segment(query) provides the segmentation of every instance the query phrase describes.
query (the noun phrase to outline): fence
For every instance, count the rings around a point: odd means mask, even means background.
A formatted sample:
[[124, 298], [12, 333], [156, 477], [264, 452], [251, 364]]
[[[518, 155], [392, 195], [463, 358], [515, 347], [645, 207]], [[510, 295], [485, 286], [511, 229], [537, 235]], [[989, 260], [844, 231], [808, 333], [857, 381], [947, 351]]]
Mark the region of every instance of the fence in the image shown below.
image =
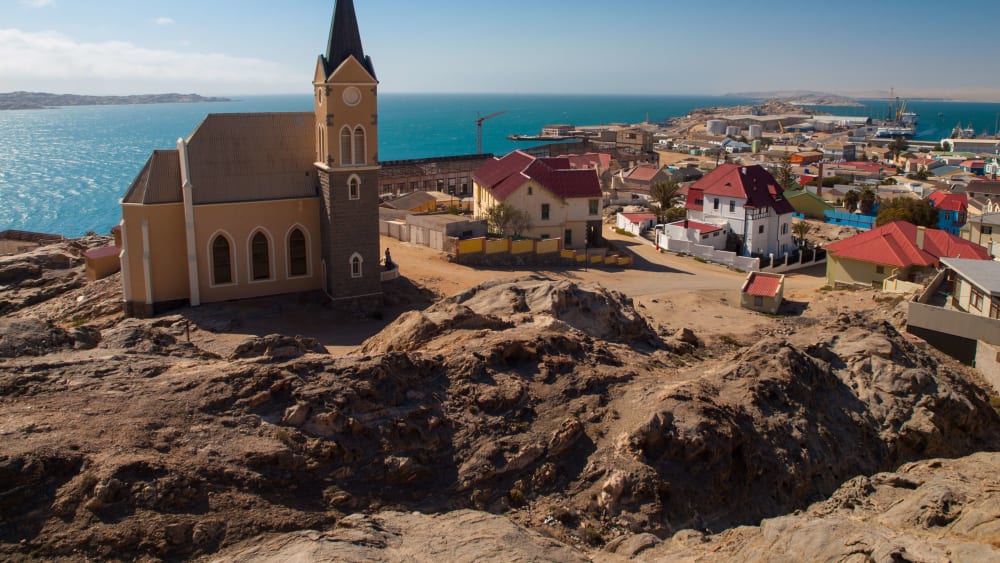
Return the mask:
[[861, 229], [869, 230], [873, 228], [877, 217], [873, 216], [837, 211], [824, 211], [824, 222], [828, 224], [841, 225], [853, 227]]
[[450, 254], [456, 262], [489, 265], [499, 263], [506, 263], [513, 260], [523, 263], [544, 263], [553, 264], [560, 261], [583, 265], [583, 264], [607, 266], [631, 266], [632, 257], [610, 253], [604, 248], [597, 248], [582, 250], [562, 249], [562, 240], [557, 238], [541, 239], [518, 239], [504, 238], [500, 239], [481, 237], [466, 239], [460, 239], [452, 237]]
[[756, 258], [738, 256], [735, 252], [717, 250], [709, 246], [695, 244], [688, 241], [676, 239], [666, 239], [666, 246], [660, 246], [668, 251], [689, 254], [710, 262], [725, 265], [741, 271], [750, 272], [760, 271], [760, 260]]
[[774, 273], [783, 273], [811, 267], [818, 264], [825, 264], [827, 260], [827, 255], [826, 251], [820, 248], [814, 248], [810, 249], [800, 249], [780, 257], [772, 258], [761, 258], [760, 271], [764, 271]]

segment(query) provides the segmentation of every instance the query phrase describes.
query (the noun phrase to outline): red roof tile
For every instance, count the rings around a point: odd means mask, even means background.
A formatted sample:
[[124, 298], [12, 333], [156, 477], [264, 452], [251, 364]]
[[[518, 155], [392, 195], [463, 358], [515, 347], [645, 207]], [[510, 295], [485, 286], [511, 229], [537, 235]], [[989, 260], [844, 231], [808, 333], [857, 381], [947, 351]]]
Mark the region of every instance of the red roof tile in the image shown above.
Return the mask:
[[937, 229], [925, 229], [923, 249], [916, 245], [917, 226], [905, 221], [896, 221], [846, 239], [829, 244], [825, 248], [833, 256], [898, 267], [919, 266], [937, 266], [938, 258], [945, 257], [979, 259], [990, 259], [985, 248], [969, 241], [964, 240]]
[[576, 198], [581, 197], [598, 198], [603, 195], [597, 174], [591, 169], [571, 169], [569, 159], [565, 157], [549, 158], [537, 158], [520, 151], [514, 151], [502, 157], [486, 162], [472, 173], [473, 179], [483, 187], [488, 190], [499, 200], [503, 201], [529, 180], [533, 180], [558, 197], [565, 198]]
[[781, 287], [782, 277], [779, 275], [766, 275], [754, 272], [750, 274], [750, 278], [745, 285], [744, 293], [753, 296], [772, 297], [776, 295]]
[[630, 170], [625, 176], [630, 180], [646, 182], [650, 181], [657, 173], [660, 169], [655, 166], [647, 165], [639, 165]]
[[[746, 206], [754, 208], [773, 208], [778, 214], [793, 213], [793, 208], [783, 196], [783, 191], [772, 175], [759, 165], [743, 166], [736, 164], [722, 164], [692, 185], [692, 194], [694, 189], [700, 189], [705, 196], [720, 196], [747, 199]], [[688, 205], [689, 210], [695, 208]]]
[[575, 155], [564, 155], [569, 161], [570, 167], [575, 169], [580, 168], [592, 168], [604, 171], [610, 169], [611, 158], [611, 154], [601, 153], [586, 153]]
[[966, 212], [968, 207], [968, 198], [966, 194], [959, 194], [940, 191], [935, 191], [927, 198], [934, 203], [934, 207], [942, 210], [962, 212]]
[[704, 234], [710, 233], [722, 230], [724, 226], [719, 226], [710, 224], [687, 220], [673, 222], [671, 225], [681, 226], [687, 229], [691, 229], [696, 230]]

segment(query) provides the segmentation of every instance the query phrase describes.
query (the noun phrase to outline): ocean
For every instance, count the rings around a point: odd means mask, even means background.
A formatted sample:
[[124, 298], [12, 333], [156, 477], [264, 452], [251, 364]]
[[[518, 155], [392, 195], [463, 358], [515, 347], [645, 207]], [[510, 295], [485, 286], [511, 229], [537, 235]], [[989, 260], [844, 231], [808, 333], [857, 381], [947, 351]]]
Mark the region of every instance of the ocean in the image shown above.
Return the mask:
[[[0, 111], [0, 230], [15, 229], [78, 236], [90, 231], [106, 234], [120, 219], [120, 199], [153, 150], [175, 148], [177, 138], [189, 135], [208, 113], [291, 111], [312, 111], [312, 95], [246, 96], [231, 102], [214, 103], [71, 107], [42, 110]], [[379, 114], [379, 159], [383, 161], [476, 153], [476, 117], [506, 112], [483, 122], [483, 151], [500, 155], [533, 144], [507, 140], [509, 134], [537, 134], [545, 124], [562, 123], [585, 125], [655, 121], [683, 115], [695, 108], [749, 103], [743, 98], [695, 96], [505, 95], [381, 94]], [[922, 114], [916, 138], [940, 139], [957, 123], [972, 124], [976, 131], [991, 130], [1000, 105], [933, 102], [909, 102], [909, 108]], [[888, 107], [886, 101], [870, 101], [866, 108], [819, 108], [830, 113], [882, 117]]]

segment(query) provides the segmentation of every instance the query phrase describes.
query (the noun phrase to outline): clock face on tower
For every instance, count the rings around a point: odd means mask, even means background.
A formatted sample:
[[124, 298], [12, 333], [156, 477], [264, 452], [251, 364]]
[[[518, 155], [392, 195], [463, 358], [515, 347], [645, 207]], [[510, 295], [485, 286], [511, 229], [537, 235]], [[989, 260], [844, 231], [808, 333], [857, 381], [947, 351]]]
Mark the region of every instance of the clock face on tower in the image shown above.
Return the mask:
[[361, 100], [361, 91], [357, 87], [351, 86], [344, 89], [342, 96], [342, 98], [345, 104], [352, 107], [359, 104]]

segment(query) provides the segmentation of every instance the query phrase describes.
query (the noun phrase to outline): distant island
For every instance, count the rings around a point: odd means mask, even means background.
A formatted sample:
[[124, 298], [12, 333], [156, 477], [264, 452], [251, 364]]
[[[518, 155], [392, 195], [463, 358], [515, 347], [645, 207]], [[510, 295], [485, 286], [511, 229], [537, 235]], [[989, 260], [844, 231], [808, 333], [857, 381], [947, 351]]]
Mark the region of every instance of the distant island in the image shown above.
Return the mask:
[[750, 92], [725, 94], [725, 96], [758, 99], [775, 99], [793, 105], [830, 106], [863, 107], [863, 104], [852, 98], [840, 95], [811, 91], [773, 91], [771, 92]]
[[195, 94], [183, 94], [175, 93], [120, 96], [102, 96], [46, 93], [17, 91], [19, 92], [0, 93], [0, 110], [44, 109], [57, 107], [74, 106], [150, 104], [169, 103], [227, 102], [232, 100], [220, 97], [206, 97]]

